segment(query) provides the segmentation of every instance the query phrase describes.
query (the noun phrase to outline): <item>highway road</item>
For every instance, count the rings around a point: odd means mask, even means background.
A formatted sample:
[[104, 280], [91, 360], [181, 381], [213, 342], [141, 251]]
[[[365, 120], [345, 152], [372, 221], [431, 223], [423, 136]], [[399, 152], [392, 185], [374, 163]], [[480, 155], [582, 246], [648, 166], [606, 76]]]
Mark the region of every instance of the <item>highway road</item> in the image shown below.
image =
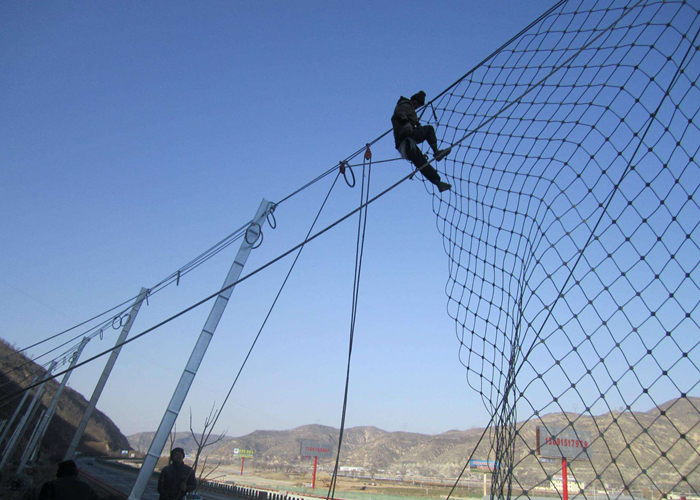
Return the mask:
[[[92, 459], [87, 457], [81, 457], [76, 460], [78, 467], [86, 474], [128, 495], [130, 493], [137, 476], [137, 470], [131, 471], [103, 464], [101, 461]], [[159, 496], [157, 492], [157, 477], [152, 477], [141, 500], [158, 500]], [[203, 492], [199, 492], [203, 500], [230, 500], [238, 497], [225, 495], [215, 492]]]
[[[137, 471], [132, 472], [104, 465], [100, 461], [85, 457], [81, 457], [76, 460], [79, 469], [88, 475], [128, 495], [130, 493], [137, 476]], [[144, 494], [141, 500], [158, 500], [159, 496], [157, 492], [157, 478], [151, 478]]]

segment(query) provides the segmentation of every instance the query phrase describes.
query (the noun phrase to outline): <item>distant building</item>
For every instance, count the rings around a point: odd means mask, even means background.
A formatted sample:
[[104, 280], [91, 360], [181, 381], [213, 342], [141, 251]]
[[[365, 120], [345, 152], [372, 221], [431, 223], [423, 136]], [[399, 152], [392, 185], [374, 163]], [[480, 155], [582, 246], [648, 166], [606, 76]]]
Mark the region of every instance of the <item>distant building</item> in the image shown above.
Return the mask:
[[341, 466], [340, 468], [340, 472], [364, 472], [364, 468], [362, 467], [345, 466]]
[[[570, 495], [582, 493], [585, 487], [585, 482], [576, 480], [570, 477], [567, 477], [568, 491]], [[551, 481], [550, 489], [561, 492], [563, 489], [563, 480], [561, 476], [555, 476]]]

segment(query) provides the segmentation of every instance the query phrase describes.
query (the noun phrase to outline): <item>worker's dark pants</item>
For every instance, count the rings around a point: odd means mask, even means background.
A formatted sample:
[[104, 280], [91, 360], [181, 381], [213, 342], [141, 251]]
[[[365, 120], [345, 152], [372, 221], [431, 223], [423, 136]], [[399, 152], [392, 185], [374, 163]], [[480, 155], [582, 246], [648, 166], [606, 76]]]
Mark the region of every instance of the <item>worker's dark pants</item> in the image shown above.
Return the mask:
[[422, 142], [427, 141], [431, 148], [434, 154], [438, 152], [437, 140], [434, 128], [430, 125], [422, 126], [418, 125], [420, 126], [414, 127], [411, 137], [417, 144], [421, 144]]
[[[399, 150], [404, 158], [410, 160], [417, 169], [424, 165], [427, 161], [417, 144], [421, 143], [427, 140], [434, 152], [437, 152], [437, 140], [433, 126], [421, 126], [415, 128], [412, 135], [404, 140]], [[426, 165], [420, 172], [427, 180], [436, 185], [441, 181], [439, 174], [431, 165]]]

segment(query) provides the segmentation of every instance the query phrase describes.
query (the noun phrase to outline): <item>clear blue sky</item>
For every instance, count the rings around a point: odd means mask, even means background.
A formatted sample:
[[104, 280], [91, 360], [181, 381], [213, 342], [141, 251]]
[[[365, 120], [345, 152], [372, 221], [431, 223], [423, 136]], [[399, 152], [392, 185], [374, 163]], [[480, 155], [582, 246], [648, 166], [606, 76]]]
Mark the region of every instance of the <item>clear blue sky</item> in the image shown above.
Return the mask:
[[[431, 2], [5, 2], [0, 5], [0, 256], [0, 336], [21, 347], [60, 331], [149, 287], [252, 217], [262, 197], [276, 202], [387, 130], [396, 98], [424, 89], [430, 98], [447, 87], [553, 4], [551, 0], [485, 2], [472, 0]], [[427, 193], [419, 182], [408, 182], [370, 207], [347, 424], [431, 433], [486, 424], [488, 418], [479, 398], [466, 384], [453, 323], [446, 313], [447, 260]], [[311, 244], [305, 251], [223, 416], [220, 429], [237, 436], [259, 429], [286, 429], [311, 422], [339, 426], [349, 329], [356, 222], [354, 218]], [[156, 429], [210, 307], [206, 305], [125, 348], [99, 404], [126, 434]], [[221, 402], [290, 264], [287, 258], [236, 289], [184, 408], [178, 429], [186, 429], [189, 406], [200, 422], [214, 401]], [[131, 330], [133, 335], [216, 290], [222, 284], [237, 244], [150, 301]], [[279, 207], [277, 231], [266, 229], [263, 247], [251, 254], [249, 271], [301, 241], [331, 183], [325, 180]], [[324, 226], [357, 205], [359, 190], [339, 185], [321, 222]], [[372, 178], [374, 194], [410, 172], [407, 163], [376, 165]], [[105, 361], [99, 361], [74, 373], [70, 385], [89, 397]], [[389, 137], [374, 148], [375, 160], [397, 156]], [[85, 357], [114, 344], [116, 331], [102, 341], [90, 342]]]

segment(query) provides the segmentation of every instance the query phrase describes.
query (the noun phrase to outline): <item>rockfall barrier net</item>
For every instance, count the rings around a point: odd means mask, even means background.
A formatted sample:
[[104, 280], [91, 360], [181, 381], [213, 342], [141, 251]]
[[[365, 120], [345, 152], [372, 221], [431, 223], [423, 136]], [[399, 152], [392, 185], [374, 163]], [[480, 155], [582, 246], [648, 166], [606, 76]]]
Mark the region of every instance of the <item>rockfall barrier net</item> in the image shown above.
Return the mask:
[[455, 188], [434, 199], [434, 210], [449, 260], [448, 313], [454, 319], [468, 385], [479, 392], [492, 418], [486, 451], [474, 457], [496, 460], [491, 495], [498, 498], [563, 494], [561, 454], [567, 456], [569, 495], [651, 498], [700, 496], [700, 411], [699, 286], [699, 229], [698, 112], [700, 108], [698, 38], [700, 1], [568, 1], [558, 3], [534, 24], [452, 86], [427, 107], [423, 120], [435, 125], [442, 147], [453, 143], [453, 153], [439, 168]]

